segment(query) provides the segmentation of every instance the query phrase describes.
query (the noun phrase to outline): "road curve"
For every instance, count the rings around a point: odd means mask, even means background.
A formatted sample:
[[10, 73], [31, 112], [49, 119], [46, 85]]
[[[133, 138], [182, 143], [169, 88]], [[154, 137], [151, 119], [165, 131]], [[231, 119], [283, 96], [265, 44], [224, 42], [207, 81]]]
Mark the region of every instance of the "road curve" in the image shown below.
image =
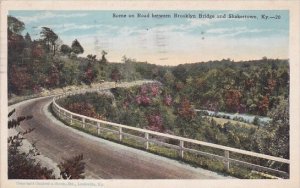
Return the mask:
[[104, 139], [94, 137], [66, 126], [52, 116], [47, 110], [47, 106], [51, 103], [52, 97], [47, 97], [29, 101], [21, 105], [17, 105], [16, 109], [17, 115], [33, 115], [34, 119], [22, 122], [21, 129], [36, 128], [34, 131], [26, 135], [26, 139], [35, 144], [39, 151], [45, 156], [58, 163], [64, 159], [77, 154], [83, 153], [86, 164], [86, 178], [97, 179], [218, 179], [229, 178], [210, 171], [199, 168], [195, 168], [177, 161], [169, 159], [146, 152], [104, 140]]

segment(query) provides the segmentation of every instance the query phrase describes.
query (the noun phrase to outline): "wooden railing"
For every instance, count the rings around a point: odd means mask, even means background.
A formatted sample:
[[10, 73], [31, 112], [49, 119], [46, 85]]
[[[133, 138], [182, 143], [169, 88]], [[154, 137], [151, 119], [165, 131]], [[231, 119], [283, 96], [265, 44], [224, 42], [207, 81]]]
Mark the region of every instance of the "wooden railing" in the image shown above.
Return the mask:
[[[284, 171], [264, 166], [241, 160], [239, 156], [239, 159], [231, 158], [231, 155], [236, 155], [236, 154], [248, 157], [253, 157], [259, 159], [263, 159], [267, 162], [271, 161], [276, 162], [283, 164], [289, 165], [290, 161], [287, 159], [272, 156], [253, 152], [210, 143], [192, 139], [182, 137], [153, 131], [129, 126], [97, 119], [74, 113], [65, 109], [57, 104], [56, 100], [72, 95], [84, 93], [93, 91], [94, 92], [102, 89], [94, 89], [92, 90], [82, 90], [74, 93], [66, 93], [53, 98], [52, 104], [52, 108], [55, 114], [59, 117], [68, 121], [71, 125], [75, 123], [81, 123], [81, 128], [85, 129], [87, 125], [94, 127], [97, 131], [96, 130], [96, 134], [100, 135], [102, 130], [109, 131], [114, 133], [118, 135], [119, 142], [122, 142], [123, 136], [127, 136], [140, 141], [144, 142], [144, 146], [147, 151], [149, 148], [149, 143], [154, 143], [166, 147], [174, 149], [178, 151], [180, 157], [183, 159], [185, 158], [185, 152], [189, 152], [193, 153], [210, 158], [219, 160], [223, 162], [226, 170], [229, 171], [231, 164], [235, 164], [239, 165], [244, 166], [251, 169], [270, 173], [278, 176], [288, 178], [290, 173]], [[199, 147], [195, 149], [187, 146], [189, 145], [195, 145], [203, 147], [211, 148], [214, 150], [219, 150], [223, 151], [223, 155], [213, 153], [204, 151], [199, 149]], [[171, 144], [163, 141], [168, 139], [176, 140], [178, 144]], [[127, 133], [131, 131], [139, 132], [139, 136], [133, 134]], [[102, 125], [108, 125], [113, 128], [108, 128]], [[159, 139], [150, 138], [150, 136], [158, 138], [163, 138]]]

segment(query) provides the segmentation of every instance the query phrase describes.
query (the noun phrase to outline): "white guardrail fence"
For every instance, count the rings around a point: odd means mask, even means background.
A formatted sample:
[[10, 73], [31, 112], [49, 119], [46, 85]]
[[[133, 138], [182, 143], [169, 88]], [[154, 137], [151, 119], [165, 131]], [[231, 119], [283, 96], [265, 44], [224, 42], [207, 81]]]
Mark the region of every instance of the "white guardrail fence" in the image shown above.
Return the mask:
[[[184, 159], [184, 153], [189, 152], [215, 159], [223, 161], [225, 168], [225, 170], [229, 171], [231, 163], [247, 167], [251, 169], [260, 171], [267, 172], [287, 178], [289, 177], [289, 173], [284, 171], [240, 160], [235, 159], [230, 157], [230, 155], [238, 154], [247, 157], [253, 157], [257, 159], [262, 159], [266, 160], [266, 163], [274, 162], [278, 162], [282, 164], [287, 164], [289, 169], [290, 160], [286, 159], [263, 154], [253, 152], [229, 147], [201, 141], [182, 137], [153, 131], [129, 126], [97, 119], [74, 113], [65, 109], [57, 104], [56, 100], [69, 96], [79, 94], [90, 92], [94, 92], [108, 90], [106, 89], [90, 89], [67, 93], [54, 97], [52, 103], [52, 107], [53, 111], [58, 117], [63, 118], [68, 121], [71, 125], [75, 123], [81, 123], [81, 128], [86, 129], [86, 126], [91, 126], [95, 129], [97, 134], [100, 135], [102, 130], [109, 131], [117, 134], [121, 143], [124, 136], [130, 137], [136, 140], [143, 141], [145, 149], [148, 150], [149, 148], [149, 143], [153, 143], [173, 149], [178, 150], [180, 158]], [[185, 147], [185, 145], [191, 145], [191, 144], [223, 151], [225, 155], [220, 155], [188, 147]], [[178, 145], [166, 143], [163, 139], [171, 139], [177, 141]], [[143, 136], [138, 136], [133, 134], [129, 134], [128, 132], [133, 131], [137, 132]], [[150, 136], [158, 138], [163, 138], [161, 139], [151, 139]], [[109, 125], [112, 129], [102, 126], [104, 125]]]

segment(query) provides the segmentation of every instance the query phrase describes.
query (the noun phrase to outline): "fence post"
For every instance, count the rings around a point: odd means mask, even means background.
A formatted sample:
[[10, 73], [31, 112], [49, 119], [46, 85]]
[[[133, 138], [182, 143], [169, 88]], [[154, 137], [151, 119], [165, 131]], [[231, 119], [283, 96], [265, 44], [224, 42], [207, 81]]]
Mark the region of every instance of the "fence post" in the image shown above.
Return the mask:
[[184, 141], [180, 140], [180, 156], [182, 160], [184, 157]]
[[147, 151], [149, 148], [149, 133], [146, 132], [145, 135], [146, 142], [145, 143], [145, 147]]
[[100, 126], [101, 126], [99, 121], [98, 123], [97, 121], [97, 133], [99, 136], [100, 132]]
[[85, 128], [85, 118], [82, 118], [82, 128]]
[[226, 172], [227, 170], [228, 172], [230, 167], [229, 156], [229, 151], [225, 150], [224, 152], [225, 158], [225, 162], [224, 163]]
[[72, 126], [73, 122], [73, 117], [71, 113], [70, 115], [70, 123]]
[[119, 127], [119, 140], [122, 141], [122, 127]]

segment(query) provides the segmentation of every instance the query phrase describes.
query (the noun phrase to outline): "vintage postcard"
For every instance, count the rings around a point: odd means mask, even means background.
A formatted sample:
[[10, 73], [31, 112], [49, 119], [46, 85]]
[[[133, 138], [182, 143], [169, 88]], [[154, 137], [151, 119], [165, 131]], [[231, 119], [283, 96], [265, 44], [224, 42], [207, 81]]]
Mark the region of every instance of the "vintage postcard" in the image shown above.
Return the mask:
[[300, 186], [299, 167], [299, 71], [299, 19], [299, 1], [125, 1], [1, 1], [1, 187], [184, 187], [242, 187], [246, 186], [295, 188]]

